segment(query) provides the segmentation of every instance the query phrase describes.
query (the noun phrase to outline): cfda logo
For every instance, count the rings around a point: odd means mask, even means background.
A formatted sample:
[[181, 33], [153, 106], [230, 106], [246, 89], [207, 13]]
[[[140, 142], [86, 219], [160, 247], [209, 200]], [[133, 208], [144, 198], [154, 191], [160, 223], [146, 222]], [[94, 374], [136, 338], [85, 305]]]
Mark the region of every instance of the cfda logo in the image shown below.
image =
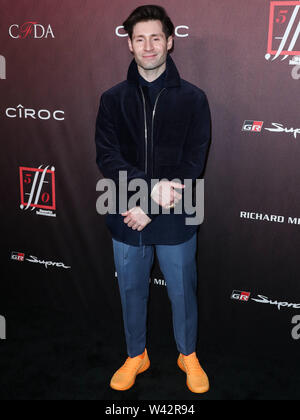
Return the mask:
[[0, 315], [0, 340], [5, 340], [6, 338], [6, 322], [5, 317]]
[[6, 79], [6, 60], [4, 56], [0, 55], [0, 79], [2, 80]]
[[20, 25], [14, 24], [9, 27], [9, 34], [11, 38], [16, 39], [22, 39], [31, 38], [38, 39], [51, 37], [49, 38], [56, 38], [53, 31], [51, 25], [46, 26], [42, 25], [35, 21], [30, 21]]

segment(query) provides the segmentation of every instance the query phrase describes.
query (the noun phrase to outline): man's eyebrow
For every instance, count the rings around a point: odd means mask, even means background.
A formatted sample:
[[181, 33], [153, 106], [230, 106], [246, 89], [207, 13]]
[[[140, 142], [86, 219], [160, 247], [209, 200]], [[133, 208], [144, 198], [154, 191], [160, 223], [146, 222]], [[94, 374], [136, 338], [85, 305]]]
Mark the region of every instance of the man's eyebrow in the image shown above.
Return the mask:
[[[144, 35], [135, 35], [134, 38], [145, 37]], [[161, 34], [152, 34], [149, 36], [164, 36]]]

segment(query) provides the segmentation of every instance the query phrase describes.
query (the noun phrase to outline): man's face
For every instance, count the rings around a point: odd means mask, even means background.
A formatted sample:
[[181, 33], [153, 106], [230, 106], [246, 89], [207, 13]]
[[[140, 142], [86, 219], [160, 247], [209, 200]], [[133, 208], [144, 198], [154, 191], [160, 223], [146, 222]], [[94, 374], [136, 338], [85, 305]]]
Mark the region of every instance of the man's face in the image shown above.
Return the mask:
[[135, 25], [133, 30], [132, 41], [128, 37], [129, 49], [134, 55], [137, 65], [141, 67], [145, 70], [152, 70], [163, 65], [166, 61], [168, 51], [172, 48], [173, 42], [173, 38], [171, 35], [167, 40], [160, 20], [151, 20], [146, 22], [140, 22]]

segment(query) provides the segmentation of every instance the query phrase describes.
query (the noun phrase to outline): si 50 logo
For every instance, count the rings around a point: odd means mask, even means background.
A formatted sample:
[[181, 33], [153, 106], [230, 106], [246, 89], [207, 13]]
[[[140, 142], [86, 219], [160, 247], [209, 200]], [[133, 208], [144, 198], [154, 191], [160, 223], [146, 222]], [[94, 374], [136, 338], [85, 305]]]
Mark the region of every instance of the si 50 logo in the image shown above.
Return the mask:
[[53, 166], [50, 170], [48, 166], [42, 169], [42, 165], [38, 168], [34, 168], [20, 167], [20, 185], [21, 203], [20, 208], [25, 211], [29, 209], [33, 210], [36, 209], [38, 215], [56, 216], [53, 212], [56, 208], [55, 179], [55, 169]]
[[289, 56], [300, 56], [300, 44], [299, 40], [300, 28], [299, 16], [300, 8], [300, 1], [271, 1], [270, 6], [269, 29], [267, 53], [265, 57], [269, 61], [273, 55], [272, 61], [273, 61], [282, 56], [282, 61], [286, 60]]
[[255, 132], [261, 132], [264, 122], [260, 121], [258, 121], [246, 120], [243, 125], [242, 130], [242, 131]]

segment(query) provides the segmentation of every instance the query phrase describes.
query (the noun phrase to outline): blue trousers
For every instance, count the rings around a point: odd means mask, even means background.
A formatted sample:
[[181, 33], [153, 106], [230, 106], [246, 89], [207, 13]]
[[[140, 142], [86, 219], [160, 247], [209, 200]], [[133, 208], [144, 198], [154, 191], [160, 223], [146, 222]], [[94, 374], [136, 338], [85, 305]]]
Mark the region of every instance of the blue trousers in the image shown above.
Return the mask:
[[146, 344], [147, 303], [148, 303], [150, 275], [154, 259], [154, 248], [155, 246], [160, 268], [167, 285], [167, 290], [172, 309], [174, 335], [178, 351], [186, 356], [196, 351], [198, 320], [196, 252], [197, 240], [197, 231], [191, 239], [186, 242], [176, 245], [149, 245], [133, 246], [113, 239], [114, 260], [117, 273], [121, 299], [125, 332], [128, 356], [134, 357], [144, 352]]

